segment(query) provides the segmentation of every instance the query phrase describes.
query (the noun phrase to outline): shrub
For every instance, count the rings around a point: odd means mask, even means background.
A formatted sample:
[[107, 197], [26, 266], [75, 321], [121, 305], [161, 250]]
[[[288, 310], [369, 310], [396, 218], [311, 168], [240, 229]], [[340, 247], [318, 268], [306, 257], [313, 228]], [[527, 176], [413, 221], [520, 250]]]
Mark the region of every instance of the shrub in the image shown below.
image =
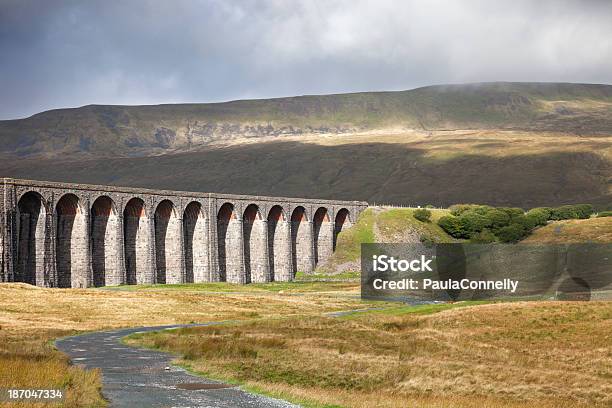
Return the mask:
[[415, 210], [413, 214], [414, 218], [422, 222], [429, 222], [432, 214], [428, 209], [421, 209], [423, 208]]
[[527, 234], [523, 225], [516, 223], [514, 223], [502, 228], [497, 232], [497, 236], [502, 242], [509, 243], [514, 243], [518, 241], [523, 238]]
[[577, 212], [580, 219], [588, 219], [594, 212], [593, 206], [590, 204], [579, 204], [575, 206]]
[[513, 219], [513, 223], [516, 224], [522, 225], [524, 229], [527, 233], [534, 229], [537, 224], [536, 220], [532, 217], [531, 217], [524, 215], [520, 215], [522, 216], [518, 216]]
[[465, 230], [469, 236], [471, 236], [481, 231], [485, 228], [489, 227], [491, 223], [488, 218], [474, 211], [466, 211], [458, 218], [463, 225]]
[[450, 213], [455, 216], [459, 216], [463, 214], [465, 212], [474, 208], [479, 207], [479, 205], [473, 204], [457, 204], [449, 207]]
[[448, 234], [455, 238], [468, 238], [468, 234], [463, 224], [458, 217], [452, 216], [442, 216], [438, 221], [438, 225]]
[[603, 217], [612, 217], [612, 211], [602, 211], [604, 212], [599, 212], [597, 215], [598, 218]]
[[536, 226], [541, 226], [545, 225], [550, 218], [552, 210], [549, 208], [542, 207], [540, 208], [536, 208], [529, 210], [526, 214], [527, 217], [531, 218], [534, 222]]
[[580, 204], [576, 205], [566, 205], [555, 208], [552, 209], [550, 219], [555, 220], [578, 219], [585, 219], [589, 218], [594, 211], [592, 205], [588, 204]]
[[521, 208], [500, 207], [499, 210], [505, 212], [510, 218], [511, 223], [514, 219], [516, 217], [524, 215], [524, 210]]
[[551, 214], [551, 220], [558, 220], [573, 219], [577, 218], [577, 215], [573, 206], [560, 206], [562, 207], [553, 208]]
[[510, 217], [507, 213], [503, 211], [498, 209], [492, 208], [487, 211], [484, 215], [489, 221], [489, 225], [492, 231], [496, 231], [505, 226], [509, 225], [510, 221]]
[[480, 232], [476, 234], [471, 237], [471, 242], [476, 243], [482, 243], [480, 244], [491, 243], [497, 241], [497, 239], [495, 235], [489, 230], [485, 229]]

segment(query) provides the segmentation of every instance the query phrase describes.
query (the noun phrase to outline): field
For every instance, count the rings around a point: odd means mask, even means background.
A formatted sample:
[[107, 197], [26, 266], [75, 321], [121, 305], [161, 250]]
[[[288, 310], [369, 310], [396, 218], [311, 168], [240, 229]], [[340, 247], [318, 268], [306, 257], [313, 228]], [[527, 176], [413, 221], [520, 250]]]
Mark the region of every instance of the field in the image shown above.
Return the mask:
[[[104, 407], [100, 374], [71, 365], [66, 357], [53, 348], [53, 338], [111, 328], [218, 321], [226, 323], [212, 327], [194, 328], [134, 336], [127, 342], [177, 353], [177, 363], [199, 373], [312, 407], [368, 407], [373, 405], [391, 407], [583, 407], [612, 405], [612, 302], [520, 302], [504, 303], [458, 302], [414, 307], [380, 302], [364, 302], [359, 299], [359, 268], [360, 242], [418, 242], [423, 239], [439, 242], [453, 242], [435, 223], [449, 210], [432, 209], [432, 223], [416, 221], [413, 209], [372, 207], [363, 212], [355, 226], [339, 235], [337, 250], [328, 263], [319, 267], [314, 275], [298, 275], [298, 282], [242, 285], [223, 283], [125, 286], [94, 289], [42, 289], [23, 284], [0, 284], [0, 387], [55, 387], [67, 389], [66, 407]], [[611, 242], [612, 217], [553, 222], [538, 229], [524, 243]]]
[[388, 407], [578, 407], [609, 406], [612, 402], [612, 351], [610, 347], [610, 335], [612, 328], [612, 302], [574, 303], [549, 302], [533, 303], [514, 303], [474, 305], [464, 304], [411, 307], [393, 306], [383, 309], [335, 317], [323, 316], [295, 317], [277, 320], [262, 320], [204, 328], [192, 328], [132, 337], [128, 342], [178, 353], [178, 363], [198, 373], [243, 384], [250, 388], [293, 400], [309, 406]]
[[[247, 286], [215, 284], [121, 287], [113, 289], [41, 289], [22, 284], [0, 284], [0, 387], [51, 386], [68, 388], [67, 407], [104, 407], [100, 394], [100, 375], [95, 371], [83, 371], [53, 349], [51, 339], [86, 331], [132, 326], [215, 321], [237, 321], [209, 328], [187, 329], [149, 335], [128, 341], [179, 353], [176, 362], [209, 376], [242, 384], [249, 389], [300, 402], [307, 406], [406, 406], [409, 402], [418, 407], [537, 406], [610, 406], [612, 363], [610, 336], [612, 329], [612, 302], [568, 303], [558, 302], [489, 304], [463, 303], [410, 307], [386, 303], [364, 303], [358, 299], [358, 284], [349, 282], [300, 282]], [[354, 310], [361, 312], [328, 314]]]
[[0, 387], [66, 387], [68, 391], [66, 407], [100, 407], [106, 405], [100, 395], [100, 375], [94, 371], [85, 371], [70, 365], [66, 357], [55, 350], [51, 342], [55, 338], [96, 330], [147, 325], [216, 321], [283, 318], [296, 315], [305, 316], [363, 307], [357, 297], [357, 283], [320, 283], [303, 283], [238, 286], [229, 284], [169, 285], [142, 287], [122, 287], [115, 289], [42, 289], [23, 284], [0, 284]]

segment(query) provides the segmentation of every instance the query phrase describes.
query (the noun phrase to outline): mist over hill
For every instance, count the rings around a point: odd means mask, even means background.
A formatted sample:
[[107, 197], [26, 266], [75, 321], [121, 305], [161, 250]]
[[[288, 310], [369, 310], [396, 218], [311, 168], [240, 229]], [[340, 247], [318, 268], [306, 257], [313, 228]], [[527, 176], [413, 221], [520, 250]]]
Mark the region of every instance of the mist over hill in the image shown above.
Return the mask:
[[310, 96], [204, 104], [187, 104], [144, 106], [115, 106], [95, 105], [44, 112], [25, 119], [0, 121], [0, 176], [205, 191], [365, 200], [401, 204], [427, 204], [446, 205], [458, 202], [473, 202], [526, 207], [590, 201], [603, 208], [612, 204], [612, 85], [537, 83], [484, 83], [478, 84], [433, 86], [406, 91]]

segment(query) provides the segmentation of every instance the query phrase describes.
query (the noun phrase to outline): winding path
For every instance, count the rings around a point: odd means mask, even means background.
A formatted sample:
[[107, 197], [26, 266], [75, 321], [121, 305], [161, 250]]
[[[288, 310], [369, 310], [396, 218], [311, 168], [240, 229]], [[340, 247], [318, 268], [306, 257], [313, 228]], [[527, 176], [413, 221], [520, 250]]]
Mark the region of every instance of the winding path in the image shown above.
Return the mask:
[[91, 333], [56, 340], [57, 348], [69, 355], [73, 363], [82, 365], [89, 369], [100, 368], [103, 378], [103, 394], [110, 402], [110, 407], [127, 407], [131, 408], [148, 407], [191, 407], [298, 407], [285, 401], [249, 393], [237, 387], [193, 375], [178, 367], [171, 365], [172, 354], [145, 349], [131, 347], [120, 343], [122, 337], [138, 332], [146, 332], [192, 326], [196, 325], [171, 325], [162, 326], [133, 328]]

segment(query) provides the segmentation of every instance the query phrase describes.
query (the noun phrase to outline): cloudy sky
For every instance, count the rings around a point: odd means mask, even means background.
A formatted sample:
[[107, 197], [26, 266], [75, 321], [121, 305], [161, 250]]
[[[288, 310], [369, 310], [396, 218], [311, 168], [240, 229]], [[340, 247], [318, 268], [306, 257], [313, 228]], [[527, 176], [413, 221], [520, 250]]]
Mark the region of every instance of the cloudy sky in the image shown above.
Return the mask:
[[486, 81], [528, 81], [612, 83], [612, 0], [588, 1], [392, 0], [270, 0], [112, 1], [0, 0], [0, 119], [24, 117], [43, 110], [92, 104], [144, 104], [221, 101], [234, 99], [376, 90], [398, 90], [433, 84]]

